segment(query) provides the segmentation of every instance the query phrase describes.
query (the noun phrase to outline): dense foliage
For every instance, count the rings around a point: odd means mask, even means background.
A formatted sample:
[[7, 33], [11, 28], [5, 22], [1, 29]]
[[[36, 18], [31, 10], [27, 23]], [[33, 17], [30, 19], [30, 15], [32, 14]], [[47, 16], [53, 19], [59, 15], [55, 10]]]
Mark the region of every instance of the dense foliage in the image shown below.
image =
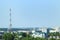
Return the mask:
[[10, 33], [4, 33], [3, 38], [5, 40], [14, 40], [14, 35]]
[[60, 40], [60, 39], [57, 39], [53, 38], [53, 35], [54, 36], [57, 36], [58, 35], [59, 37], [58, 32], [56, 33], [51, 33], [48, 35], [52, 36], [52, 39], [51, 37], [50, 39], [46, 38], [48, 39], [44, 38], [35, 37], [37, 38], [35, 38], [30, 35], [31, 34], [22, 33], [18, 34], [20, 33], [4, 33], [3, 35], [3, 39], [6, 40]]

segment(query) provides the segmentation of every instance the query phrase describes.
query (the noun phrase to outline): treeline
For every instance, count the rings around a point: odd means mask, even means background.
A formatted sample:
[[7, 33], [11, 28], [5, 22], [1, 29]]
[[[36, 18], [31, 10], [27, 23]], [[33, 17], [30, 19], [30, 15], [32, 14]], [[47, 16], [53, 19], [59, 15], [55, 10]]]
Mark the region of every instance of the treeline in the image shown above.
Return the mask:
[[[18, 33], [5, 33], [2, 35], [2, 39], [5, 40], [60, 40], [60, 39], [57, 39], [57, 37], [60, 37], [60, 33], [56, 32], [52, 33], [49, 33], [49, 37], [47, 38], [43, 38], [37, 37], [35, 38], [31, 36], [31, 34], [24, 33], [20, 33], [16, 32]], [[50, 39], [50, 37], [51, 37], [51, 38]], [[55, 38], [54, 39], [54, 37], [55, 37]]]

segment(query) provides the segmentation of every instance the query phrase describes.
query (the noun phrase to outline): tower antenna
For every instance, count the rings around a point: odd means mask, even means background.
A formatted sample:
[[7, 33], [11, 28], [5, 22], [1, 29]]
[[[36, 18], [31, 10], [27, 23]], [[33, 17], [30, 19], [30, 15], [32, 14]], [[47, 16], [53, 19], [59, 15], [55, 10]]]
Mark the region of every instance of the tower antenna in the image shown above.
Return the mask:
[[12, 22], [11, 13], [11, 7], [9, 11], [10, 11], [9, 17], [10, 15], [10, 19], [9, 22], [10, 20], [9, 28], [9, 32], [11, 32], [12, 23], [11, 20]]

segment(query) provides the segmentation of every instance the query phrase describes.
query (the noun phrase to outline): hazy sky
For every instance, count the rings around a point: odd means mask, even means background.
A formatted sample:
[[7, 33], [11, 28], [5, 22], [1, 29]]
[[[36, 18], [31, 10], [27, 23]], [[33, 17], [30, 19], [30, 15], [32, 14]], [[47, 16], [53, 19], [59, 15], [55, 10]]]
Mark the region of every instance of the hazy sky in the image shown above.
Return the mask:
[[60, 0], [0, 0], [0, 26], [1, 28], [6, 27], [8, 28], [9, 26], [9, 12], [10, 14], [9, 10], [11, 7], [12, 11], [11, 14], [12, 12], [12, 27], [19, 28], [23, 27], [21, 28], [28, 27], [43, 27], [43, 26], [47, 27], [60, 26]]

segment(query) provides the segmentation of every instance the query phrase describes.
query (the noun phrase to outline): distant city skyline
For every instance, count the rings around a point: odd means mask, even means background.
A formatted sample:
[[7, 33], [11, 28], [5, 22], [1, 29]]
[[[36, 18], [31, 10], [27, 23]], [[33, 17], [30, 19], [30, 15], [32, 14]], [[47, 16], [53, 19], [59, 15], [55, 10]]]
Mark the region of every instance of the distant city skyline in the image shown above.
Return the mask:
[[53, 26], [57, 27], [55, 26], [60, 26], [60, 0], [0, 0], [0, 28], [8, 28], [9, 26], [9, 13], [10, 13], [9, 9], [11, 8], [12, 12], [11, 10], [12, 16], [12, 28], [25, 28], [29, 27], [27, 28], [34, 27], [55, 27]]

